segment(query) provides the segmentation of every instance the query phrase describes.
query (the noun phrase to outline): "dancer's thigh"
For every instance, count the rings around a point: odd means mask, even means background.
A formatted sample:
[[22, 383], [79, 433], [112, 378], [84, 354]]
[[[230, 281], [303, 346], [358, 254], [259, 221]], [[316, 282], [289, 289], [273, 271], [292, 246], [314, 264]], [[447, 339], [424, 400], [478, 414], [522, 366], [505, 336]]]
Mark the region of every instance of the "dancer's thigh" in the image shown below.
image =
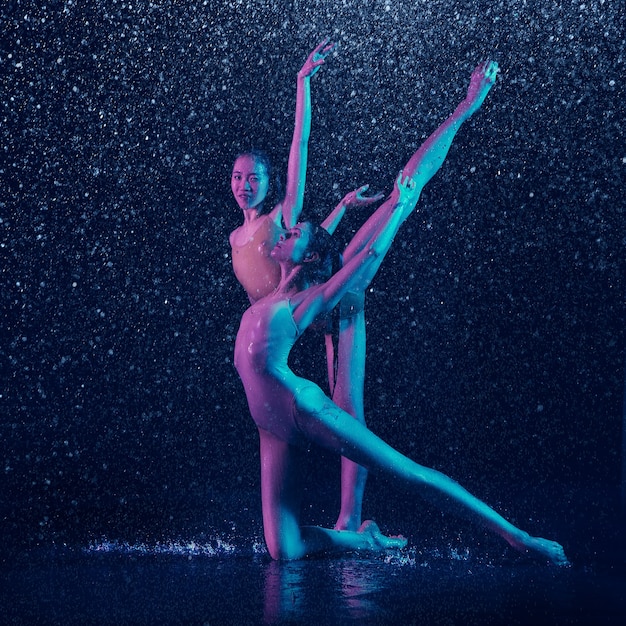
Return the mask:
[[277, 559], [288, 558], [300, 558], [303, 547], [299, 523], [302, 488], [302, 450], [280, 439], [267, 431], [259, 429], [260, 440], [261, 488], [264, 532], [267, 546], [272, 557]]
[[390, 473], [401, 479], [415, 479], [420, 466], [401, 454], [362, 424], [340, 408], [326, 396], [319, 387], [311, 383], [297, 394], [295, 408], [295, 421], [301, 433], [309, 440], [335, 452], [367, 468]]

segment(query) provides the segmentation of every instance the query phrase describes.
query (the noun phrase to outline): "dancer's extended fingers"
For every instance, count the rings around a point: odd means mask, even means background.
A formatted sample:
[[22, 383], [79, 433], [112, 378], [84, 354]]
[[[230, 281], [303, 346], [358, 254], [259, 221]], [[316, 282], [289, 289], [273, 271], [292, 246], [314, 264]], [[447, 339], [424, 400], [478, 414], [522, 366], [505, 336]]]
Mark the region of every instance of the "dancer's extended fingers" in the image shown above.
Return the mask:
[[315, 48], [312, 53], [312, 57], [316, 55], [329, 44], [329, 38], [325, 37]]
[[358, 190], [357, 191], [357, 198], [361, 204], [368, 205], [379, 200], [385, 196], [381, 191], [372, 196], [364, 196], [363, 194], [369, 189], [369, 185], [365, 185]]
[[480, 74], [489, 79], [494, 81], [499, 70], [498, 62], [490, 60], [487, 60], [482, 63], [476, 68], [475, 73]]
[[494, 61], [489, 61], [486, 70], [485, 74], [490, 78], [495, 81], [499, 68], [498, 63]]
[[379, 192], [372, 196], [368, 197], [367, 199], [368, 203], [372, 203], [377, 201], [383, 198], [384, 197], [384, 193], [383, 192]]
[[318, 71], [320, 66], [324, 64], [326, 57], [334, 48], [335, 44], [333, 43], [327, 45], [329, 40], [326, 37], [310, 54], [308, 57], [299, 73], [299, 75], [303, 77], [312, 76]]
[[322, 62], [335, 47], [335, 43], [329, 41], [329, 38], [325, 38], [314, 50], [311, 55], [311, 59], [316, 62], [322, 60]]
[[416, 183], [415, 182], [413, 178], [408, 175], [407, 175], [404, 180], [403, 182], [403, 186], [408, 189], [412, 189], [414, 188]]
[[361, 200], [365, 200], [368, 198], [365, 198], [363, 194], [369, 189], [369, 184], [365, 184], [359, 188], [355, 191], [355, 195], [356, 199]]

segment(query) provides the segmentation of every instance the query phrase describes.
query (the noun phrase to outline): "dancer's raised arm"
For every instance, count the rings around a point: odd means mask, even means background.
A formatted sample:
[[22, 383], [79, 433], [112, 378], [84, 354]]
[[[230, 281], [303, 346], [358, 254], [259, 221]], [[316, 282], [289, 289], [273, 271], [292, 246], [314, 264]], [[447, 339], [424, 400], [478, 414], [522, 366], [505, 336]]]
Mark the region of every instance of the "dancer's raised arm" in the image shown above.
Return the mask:
[[385, 194], [378, 193], [373, 196], [366, 196], [365, 193], [369, 190], [369, 185], [364, 185], [346, 194], [344, 197], [322, 223], [321, 227], [331, 234], [333, 234], [344, 215], [347, 208], [368, 206], [373, 203], [377, 202], [383, 198]]
[[[486, 62], [477, 67], [472, 74], [466, 98], [457, 107], [454, 112], [426, 141], [410, 159], [399, 176], [392, 192], [386, 202], [380, 206], [355, 235], [344, 253], [344, 266], [322, 285], [310, 289], [304, 300], [300, 300], [293, 315], [300, 331], [307, 327], [316, 316], [330, 311], [348, 291], [362, 292], [372, 280], [402, 223], [414, 209], [423, 188], [441, 166], [462, 123], [478, 110], [495, 81], [498, 65], [494, 62]], [[305, 257], [304, 268], [308, 261]]]
[[297, 76], [296, 108], [294, 132], [289, 155], [285, 197], [281, 205], [283, 221], [287, 228], [294, 226], [297, 222], [302, 211], [305, 185], [308, 154], [308, 144], [311, 127], [311, 102], [310, 79], [324, 63], [326, 58], [334, 48], [334, 44], [325, 39], [312, 51]]
[[[396, 201], [393, 210], [387, 212], [388, 219], [379, 221], [377, 230], [373, 233], [365, 246], [324, 283], [312, 286], [299, 294], [294, 300], [295, 307], [293, 318], [300, 332], [310, 325], [317, 317], [332, 310], [346, 293], [354, 290], [363, 291], [371, 281], [388, 250], [404, 218], [407, 206], [414, 206], [419, 196], [419, 190], [412, 179], [407, 177], [403, 181], [401, 172], [396, 181], [395, 188]], [[294, 228], [296, 237], [311, 237], [311, 225], [307, 223]], [[321, 261], [314, 253], [308, 257], [305, 254], [303, 268], [309, 262], [315, 263]]]

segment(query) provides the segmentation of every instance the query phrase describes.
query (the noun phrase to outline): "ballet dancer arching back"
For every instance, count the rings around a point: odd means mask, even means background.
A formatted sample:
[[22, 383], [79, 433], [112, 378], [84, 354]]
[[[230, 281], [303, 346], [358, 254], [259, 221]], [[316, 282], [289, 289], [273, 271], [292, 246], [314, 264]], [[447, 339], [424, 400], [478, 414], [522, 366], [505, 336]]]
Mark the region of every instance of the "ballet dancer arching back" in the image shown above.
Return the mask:
[[[339, 271], [327, 278], [332, 261], [332, 246], [325, 231], [308, 223], [298, 224], [283, 235], [272, 251], [272, 256], [281, 266], [281, 279], [276, 291], [253, 304], [242, 317], [235, 348], [235, 363], [245, 389], [251, 414], [258, 428], [260, 437], [262, 502], [265, 539], [271, 556], [277, 559], [295, 559], [319, 552], [384, 549], [405, 544], [403, 539], [384, 537], [373, 522], [365, 522], [358, 531], [329, 529], [301, 525], [299, 519], [302, 485], [298, 467], [302, 446], [311, 441], [337, 453], [370, 470], [387, 474], [408, 491], [436, 502], [443, 508], [477, 521], [503, 537], [514, 548], [562, 565], [568, 563], [563, 550], [558, 543], [529, 535], [506, 520], [494, 510], [444, 474], [418, 464], [394, 449], [331, 401], [317, 385], [296, 375], [287, 365], [290, 351], [300, 335], [320, 316], [328, 313], [351, 290], [364, 290], [373, 278], [402, 223], [415, 207], [421, 191], [434, 172], [418, 155], [429, 154], [437, 139], [439, 129], [412, 158], [398, 179], [393, 192], [358, 232], [346, 251], [347, 260]], [[495, 79], [497, 64], [488, 62], [473, 73], [467, 99], [462, 104], [468, 116], [479, 107]], [[412, 178], [407, 176], [408, 167], [414, 167]]]

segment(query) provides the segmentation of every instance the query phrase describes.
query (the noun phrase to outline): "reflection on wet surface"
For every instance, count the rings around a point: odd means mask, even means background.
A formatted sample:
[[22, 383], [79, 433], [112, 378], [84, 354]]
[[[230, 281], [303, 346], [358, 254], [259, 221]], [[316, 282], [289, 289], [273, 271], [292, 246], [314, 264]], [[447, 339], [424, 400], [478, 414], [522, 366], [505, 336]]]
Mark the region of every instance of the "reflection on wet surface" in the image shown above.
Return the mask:
[[406, 551], [375, 557], [356, 556], [281, 563], [269, 560], [265, 554], [215, 553], [205, 550], [194, 554], [176, 549], [135, 551], [49, 550], [21, 558], [3, 573], [1, 598], [8, 624], [131, 624], [192, 623], [205, 624], [278, 623], [332, 624], [353, 622], [370, 624], [421, 623], [504, 623], [603, 624], [621, 624], [626, 616], [626, 568], [624, 564], [580, 565], [565, 569], [541, 565], [521, 558], [493, 560], [477, 558], [468, 551], [461, 555], [452, 550]]

